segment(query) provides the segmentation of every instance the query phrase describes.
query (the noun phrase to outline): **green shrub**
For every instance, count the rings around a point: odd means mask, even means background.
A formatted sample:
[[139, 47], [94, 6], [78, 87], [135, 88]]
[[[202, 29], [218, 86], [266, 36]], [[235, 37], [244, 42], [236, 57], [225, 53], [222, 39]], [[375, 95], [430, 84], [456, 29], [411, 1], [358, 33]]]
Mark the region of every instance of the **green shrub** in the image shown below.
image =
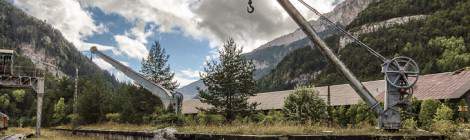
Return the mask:
[[300, 87], [296, 87], [294, 92], [288, 96], [284, 102], [283, 112], [284, 112], [288, 120], [297, 121], [304, 123], [307, 122], [318, 122], [328, 117], [327, 110], [327, 106], [325, 102], [318, 96], [318, 91], [312, 86], [302, 86]]
[[410, 119], [405, 119], [402, 123], [402, 125], [404, 129], [413, 130], [417, 129], [417, 121], [412, 118], [408, 118]]
[[351, 109], [355, 109], [355, 111], [352, 111], [356, 114], [351, 114], [351, 117], [354, 117], [354, 122], [355, 124], [364, 123], [372, 125], [374, 125], [376, 121], [377, 116], [376, 118], [375, 112], [374, 112], [371, 110], [370, 110], [368, 105], [361, 101], [357, 104], [355, 105], [351, 105], [354, 106], [349, 108]]
[[121, 114], [119, 113], [107, 113], [105, 116], [107, 121], [114, 122], [120, 122]]
[[65, 103], [64, 98], [60, 98], [54, 106], [53, 120], [53, 124], [60, 124], [64, 123], [65, 120], [67, 116], [66, 115], [66, 107]]
[[67, 120], [70, 122], [72, 122], [72, 125], [75, 125], [79, 123], [80, 121], [80, 119], [78, 115], [73, 114], [69, 114], [68, 116], [67, 114]]
[[437, 110], [435, 115], [434, 116], [433, 121], [436, 121], [447, 120], [451, 121], [453, 117], [453, 113], [452, 109], [447, 106], [448, 105], [442, 104], [441, 104]]
[[[470, 114], [468, 111], [464, 112], [460, 112], [460, 110], [457, 115], [459, 123], [460, 122], [467, 122], [469, 118], [469, 114]], [[457, 108], [458, 106], [465, 107], [465, 105], [468, 109], [468, 106], [464, 99], [460, 100], [458, 105]]]
[[199, 112], [196, 116], [196, 117], [195, 121], [199, 124], [206, 124], [206, 113], [202, 112]]
[[252, 120], [250, 117], [246, 116], [237, 115], [235, 119], [232, 123], [237, 124], [243, 124], [250, 123]]
[[210, 114], [205, 117], [207, 117], [206, 122], [207, 120], [206, 124], [212, 124], [219, 125], [221, 124], [225, 121], [225, 117], [222, 115]]
[[272, 124], [282, 122], [284, 119], [283, 113], [279, 111], [269, 111], [268, 115], [265, 116], [262, 122], [264, 124]]
[[201, 112], [197, 114], [196, 118], [196, 122], [199, 124], [207, 125], [212, 124], [220, 125], [221, 124], [225, 121], [225, 117], [221, 115], [213, 114], [207, 114], [203, 112]]
[[426, 129], [429, 129], [430, 125], [431, 126], [434, 115], [436, 113], [436, 109], [440, 106], [441, 103], [439, 101], [433, 100], [424, 100], [421, 105], [421, 109], [419, 115], [419, 121], [418, 121], [420, 125], [421, 126]]
[[27, 117], [21, 117], [17, 120], [18, 126], [19, 128], [20, 126], [20, 128], [30, 124], [31, 122], [31, 120]]
[[440, 120], [433, 122], [433, 123], [431, 127], [433, 131], [438, 132], [442, 134], [448, 135], [452, 135], [457, 129], [457, 127], [452, 121], [448, 120]]
[[174, 113], [164, 113], [166, 114], [162, 114], [158, 116], [157, 117], [154, 123], [159, 124], [176, 124], [178, 125], [183, 124], [184, 120], [184, 118], [183, 117], [178, 115]]
[[193, 125], [197, 123], [194, 116], [184, 116], [184, 124], [188, 124]]
[[250, 115], [251, 121], [257, 123], [262, 122], [265, 118], [267, 116], [263, 114], [265, 113], [259, 112], [257, 113], [256, 113], [252, 115]]
[[347, 112], [347, 108], [344, 106], [341, 106], [333, 108], [331, 116], [332, 116], [334, 122], [344, 127], [347, 126], [348, 122], [349, 122], [349, 118], [346, 114]]

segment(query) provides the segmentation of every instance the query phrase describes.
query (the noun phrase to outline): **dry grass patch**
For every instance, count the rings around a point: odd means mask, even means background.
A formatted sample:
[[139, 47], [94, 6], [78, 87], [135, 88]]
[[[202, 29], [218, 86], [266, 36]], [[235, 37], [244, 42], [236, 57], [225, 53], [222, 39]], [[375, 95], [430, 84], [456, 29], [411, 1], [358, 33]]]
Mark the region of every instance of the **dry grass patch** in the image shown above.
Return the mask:
[[428, 135], [431, 133], [425, 132], [421, 132], [413, 130], [403, 130], [397, 133], [393, 133], [380, 130], [375, 128], [374, 126], [366, 125], [357, 126], [353, 128], [351, 127], [346, 128], [333, 126], [334, 127], [329, 127], [325, 125], [315, 124], [310, 125], [304, 124], [281, 123], [275, 124], [271, 124], [267, 125], [251, 123], [252, 124], [243, 124], [221, 125], [191, 125], [176, 127], [180, 133], [197, 133], [220, 134], [233, 134], [256, 135]]

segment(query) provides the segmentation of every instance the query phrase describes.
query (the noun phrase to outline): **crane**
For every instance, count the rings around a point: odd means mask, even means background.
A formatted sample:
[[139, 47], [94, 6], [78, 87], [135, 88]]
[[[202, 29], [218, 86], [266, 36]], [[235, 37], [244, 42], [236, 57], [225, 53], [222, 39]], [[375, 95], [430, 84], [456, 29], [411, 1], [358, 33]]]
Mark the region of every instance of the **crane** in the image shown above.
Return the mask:
[[91, 53], [95, 54], [100, 57], [105, 61], [113, 66], [113, 67], [122, 72], [128, 77], [135, 81], [136, 82], [141, 86], [149, 91], [154, 95], [160, 98], [163, 104], [165, 109], [170, 109], [170, 107], [174, 107], [174, 109], [175, 113], [180, 114], [182, 105], [183, 96], [184, 95], [179, 92], [175, 91], [170, 91], [166, 89], [162, 86], [150, 80], [149, 80], [139, 73], [124, 65], [118, 61], [106, 55], [100, 51], [98, 50], [96, 46], [94, 46], [90, 48]]
[[[368, 104], [370, 109], [374, 110], [378, 115], [378, 127], [385, 130], [395, 131], [401, 128], [401, 114], [400, 109], [410, 105], [410, 99], [412, 95], [412, 88], [418, 79], [419, 73], [419, 68], [415, 61], [409, 57], [401, 56], [390, 59], [383, 56], [362, 42], [347, 31], [324, 16], [315, 9], [307, 4], [302, 0], [297, 0], [320, 17], [320, 19], [325, 21], [337, 30], [353, 40], [358, 45], [367, 49], [371, 54], [375, 56], [383, 62], [382, 67], [382, 73], [384, 73], [384, 78], [386, 82], [386, 92], [384, 98], [384, 107], [382, 107], [378, 101], [369, 91], [337, 56], [333, 52], [319, 36], [314, 29], [309, 23], [293, 5], [289, 0], [277, 0], [277, 1], [307, 36], [307, 38], [311, 40], [320, 51], [341, 73], [349, 82], [350, 85], [364, 101]], [[248, 4], [250, 8], [254, 9], [251, 0], [249, 0]], [[253, 11], [248, 10], [248, 13], [252, 13]], [[311, 46], [312, 50], [315, 46]]]

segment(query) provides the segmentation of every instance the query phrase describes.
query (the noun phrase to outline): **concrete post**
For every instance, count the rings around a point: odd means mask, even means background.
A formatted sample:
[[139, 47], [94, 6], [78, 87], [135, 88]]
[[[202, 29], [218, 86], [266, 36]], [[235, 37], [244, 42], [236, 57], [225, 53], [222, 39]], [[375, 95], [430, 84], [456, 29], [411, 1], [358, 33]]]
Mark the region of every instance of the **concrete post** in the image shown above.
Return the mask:
[[41, 121], [42, 109], [44, 93], [44, 83], [45, 79], [43, 78], [38, 78], [38, 81], [36, 87], [35, 86], [37, 97], [37, 104], [36, 121], [36, 131], [35, 133], [36, 137], [39, 137], [40, 135]]
[[73, 107], [73, 113], [75, 118], [73, 118], [72, 123], [72, 129], [75, 130], [78, 126], [77, 118], [78, 116], [78, 112], [77, 114], [78, 108], [78, 77], [79, 79], [78, 74], [78, 68], [77, 66], [75, 73], [76, 71], [75, 75], [76, 73], [74, 81], [75, 82], [74, 89]]

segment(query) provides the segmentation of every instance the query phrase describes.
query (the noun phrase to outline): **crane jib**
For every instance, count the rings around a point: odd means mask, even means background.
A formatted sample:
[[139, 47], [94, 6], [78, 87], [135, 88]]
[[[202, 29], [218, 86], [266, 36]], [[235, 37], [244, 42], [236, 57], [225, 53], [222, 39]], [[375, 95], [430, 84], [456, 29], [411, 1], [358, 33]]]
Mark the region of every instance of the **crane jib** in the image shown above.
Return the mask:
[[173, 96], [171, 92], [159, 85], [145, 78], [145, 77], [119, 62], [119, 61], [115, 60], [99, 51], [98, 51], [96, 47], [94, 47], [90, 48], [91, 52], [97, 55], [110, 64], [115, 68], [123, 73], [130, 78], [139, 83], [139, 85], [150, 91], [153, 94], [161, 99], [165, 107], [167, 108], [172, 100], [173, 100]]
[[324, 55], [337, 67], [350, 83], [351, 86], [359, 95], [370, 107], [374, 109], [377, 114], [381, 114], [383, 112], [383, 108], [379, 105], [379, 103], [365, 87], [356, 77], [346, 66], [333, 52], [326, 44], [316, 33], [315, 31], [307, 21], [293, 5], [287, 0], [277, 0], [280, 4], [291, 17], [299, 26], [311, 41], [314, 42], [319, 49], [322, 53]]

